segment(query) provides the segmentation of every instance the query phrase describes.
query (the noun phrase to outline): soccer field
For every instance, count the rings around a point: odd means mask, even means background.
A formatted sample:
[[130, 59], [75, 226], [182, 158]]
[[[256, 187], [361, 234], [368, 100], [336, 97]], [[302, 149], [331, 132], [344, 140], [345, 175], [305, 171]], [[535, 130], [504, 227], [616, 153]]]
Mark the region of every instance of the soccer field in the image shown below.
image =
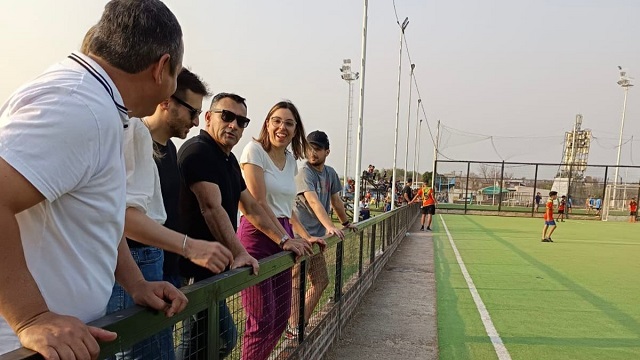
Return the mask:
[[442, 223], [443, 218], [460, 255], [498, 333], [512, 359], [640, 359], [640, 259], [640, 224], [592, 221], [570, 221], [560, 223], [553, 236], [554, 243], [540, 243], [543, 220], [538, 219], [485, 216], [437, 215], [433, 219], [436, 269], [439, 349], [441, 359], [498, 359], [496, 352], [488, 336]]

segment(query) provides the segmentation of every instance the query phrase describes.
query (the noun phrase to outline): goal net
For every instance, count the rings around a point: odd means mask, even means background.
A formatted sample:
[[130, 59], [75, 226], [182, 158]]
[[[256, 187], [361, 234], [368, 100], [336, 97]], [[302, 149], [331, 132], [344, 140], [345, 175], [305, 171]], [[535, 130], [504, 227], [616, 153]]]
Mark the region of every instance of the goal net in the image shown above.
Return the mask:
[[628, 218], [629, 214], [629, 202], [632, 197], [638, 200], [639, 188], [639, 184], [610, 184], [606, 186], [604, 199], [602, 199], [601, 218], [603, 221], [607, 221], [616, 219], [620, 220]]

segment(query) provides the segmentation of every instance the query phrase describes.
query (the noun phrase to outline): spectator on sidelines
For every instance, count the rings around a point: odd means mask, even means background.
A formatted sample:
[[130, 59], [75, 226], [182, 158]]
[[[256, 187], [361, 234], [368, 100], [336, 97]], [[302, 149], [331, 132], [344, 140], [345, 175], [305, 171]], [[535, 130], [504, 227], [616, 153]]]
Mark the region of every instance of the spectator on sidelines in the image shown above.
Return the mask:
[[630, 215], [629, 222], [634, 223], [636, 222], [637, 216], [637, 209], [638, 205], [636, 200], [634, 196], [633, 198], [630, 199], [629, 203], [629, 207]]
[[[179, 188], [179, 173], [164, 172], [164, 178], [160, 177], [156, 161], [160, 164], [167, 157], [169, 167], [177, 170], [177, 162], [174, 152], [168, 156], [165, 145], [163, 153], [154, 154], [154, 144], [150, 130], [153, 125], [157, 135], [160, 128], [168, 136], [175, 134], [184, 137], [192, 126], [197, 124], [203, 97], [208, 94], [206, 86], [192, 73], [184, 67], [178, 76], [176, 92], [157, 106], [154, 114], [145, 118], [131, 118], [129, 129], [125, 133], [124, 151], [127, 174], [127, 208], [125, 214], [125, 234], [132, 255], [147, 281], [157, 281], [166, 279], [177, 287], [183, 286], [181, 282], [176, 279], [178, 254], [183, 256], [215, 273], [223, 271], [232, 261], [231, 252], [221, 244], [191, 238], [167, 227], [161, 226], [167, 218], [165, 203], [169, 201], [168, 211], [172, 214], [170, 226], [176, 227], [177, 203]], [[171, 329], [166, 330], [149, 340], [137, 344], [125, 354], [126, 358], [140, 358], [144, 357], [170, 359], [174, 359], [174, 349]], [[108, 314], [134, 305], [133, 300], [120, 285], [115, 284], [107, 309]], [[163, 179], [165, 183], [165, 197], [161, 190]], [[167, 185], [173, 185], [172, 189], [167, 189]]]
[[571, 195], [567, 195], [567, 214], [572, 213], [572, 210], [573, 200]]
[[[296, 159], [304, 158], [308, 144], [305, 137], [303, 124], [298, 110], [291, 102], [281, 101], [272, 107], [266, 117], [258, 137], [245, 146], [240, 161], [248, 190], [256, 199], [273, 224], [283, 231], [280, 236], [271, 236], [256, 228], [246, 216], [242, 216], [238, 233], [241, 242], [254, 257], [261, 259], [280, 252], [288, 244], [295, 242], [294, 246], [304, 255], [312, 255], [312, 243], [318, 243], [322, 248], [325, 244], [323, 239], [310, 236], [298, 220], [292, 209], [296, 194], [295, 177], [297, 173]], [[265, 360], [278, 343], [281, 335], [285, 330], [291, 309], [291, 271], [287, 270], [243, 291], [241, 295], [247, 318], [242, 347], [242, 359], [251, 360]], [[292, 239], [294, 230], [303, 239]], [[286, 149], [291, 144], [292, 152]]]
[[540, 192], [537, 192], [535, 198], [535, 211], [538, 212], [539, 212], [539, 208], [542, 197]]
[[[250, 265], [256, 275], [258, 271], [258, 262], [242, 245], [236, 235], [238, 207], [242, 210], [245, 218], [275, 241], [285, 240], [284, 249], [293, 251], [298, 255], [302, 255], [311, 248], [299, 240], [286, 241], [289, 237], [282, 228], [275, 225], [247, 189], [236, 158], [231, 151], [240, 139], [250, 120], [246, 117], [247, 111], [245, 99], [235, 94], [221, 93], [213, 97], [210, 108], [205, 115], [205, 130], [201, 130], [200, 134], [188, 140], [181, 148], [178, 154], [178, 162], [182, 178], [180, 205], [180, 218], [183, 228], [187, 234], [210, 241], [222, 243], [230, 249], [234, 257], [231, 269]], [[198, 320], [191, 323], [191, 334], [198, 334], [192, 337], [186, 356], [190, 359], [206, 359], [207, 351], [201, 347], [206, 341], [207, 315], [204, 311], [198, 315]], [[219, 305], [220, 315], [220, 327], [227, 329], [227, 333], [222, 332], [221, 357], [225, 356], [234, 348], [236, 340], [235, 325], [224, 300]], [[211, 271], [185, 259], [180, 259], [181, 274], [189, 279], [191, 283], [205, 279], [213, 275]]]
[[562, 222], [564, 222], [566, 206], [567, 203], [565, 195], [562, 195], [558, 207], [558, 216], [557, 221]]
[[[96, 358], [99, 353], [98, 341], [113, 341], [117, 334], [83, 324], [104, 315], [115, 278], [133, 297], [138, 304], [149, 306], [171, 316], [184, 309], [187, 299], [168, 282], [146, 282], [131, 256], [126, 241], [121, 241], [124, 224], [125, 200], [125, 168], [122, 156], [123, 128], [128, 126], [129, 116], [141, 117], [152, 113], [156, 105], [174, 92], [183, 54], [182, 31], [177, 19], [165, 5], [155, 0], [128, 1], [113, 0], [106, 4], [102, 17], [93, 30], [88, 54], [74, 53], [13, 94], [0, 111], [0, 220], [4, 233], [0, 255], [0, 355], [24, 345], [48, 358]], [[159, 27], [165, 30], [160, 34], [156, 33]]]
[[412, 202], [413, 197], [412, 183], [413, 184], [412, 178], [407, 178], [407, 182], [402, 190], [402, 203], [403, 205], [407, 205]]
[[596, 215], [599, 216], [601, 215], [601, 211], [602, 199], [599, 198], [601, 197], [598, 197], [594, 199], [594, 207], [596, 211]]
[[[295, 178], [297, 195], [294, 210], [300, 222], [311, 236], [320, 237], [335, 235], [344, 240], [344, 229], [355, 229], [355, 226], [351, 224], [345, 211], [344, 204], [339, 194], [340, 190], [340, 179], [333, 168], [325, 164], [326, 159], [330, 152], [328, 135], [321, 131], [313, 131], [306, 137], [309, 144], [307, 152], [307, 161]], [[309, 320], [323, 293], [329, 282], [324, 253], [320, 252], [308, 258], [307, 272], [310, 285], [306, 292], [304, 312], [305, 324]], [[293, 292], [292, 311], [286, 333], [287, 339], [297, 339], [298, 331], [298, 317], [300, 281], [299, 275], [300, 265], [296, 265], [292, 270]], [[343, 229], [337, 229], [328, 213], [332, 206], [342, 224]]]
[[553, 242], [551, 236], [556, 228], [556, 224], [554, 220], [554, 202], [557, 198], [557, 191], [549, 191], [549, 197], [546, 203], [544, 217], [545, 224], [543, 228], [542, 235], [542, 242]]
[[421, 199], [421, 226], [420, 230], [424, 231], [425, 220], [428, 218], [426, 230], [431, 232], [430, 226], [432, 222], [432, 218], [436, 211], [436, 206], [437, 202], [434, 196], [434, 189], [430, 187], [425, 183], [418, 191], [418, 192], [412, 200], [411, 202], [415, 202]]

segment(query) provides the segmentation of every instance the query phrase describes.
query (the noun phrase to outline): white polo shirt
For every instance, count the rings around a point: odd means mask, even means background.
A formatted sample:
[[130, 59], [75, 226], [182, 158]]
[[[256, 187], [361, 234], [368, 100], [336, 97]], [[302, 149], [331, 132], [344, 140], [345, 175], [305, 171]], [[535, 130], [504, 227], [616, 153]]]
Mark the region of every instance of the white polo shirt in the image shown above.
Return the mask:
[[[121, 96], [106, 72], [96, 63], [84, 55], [74, 53], [70, 57], [48, 69], [45, 73], [16, 91], [0, 109], [0, 156], [21, 174], [47, 198], [35, 206], [18, 214], [17, 218], [27, 265], [50, 310], [56, 313], [75, 316], [86, 322], [103, 316], [112, 290], [117, 257], [117, 247], [123, 233], [125, 204], [125, 168], [122, 150], [123, 142], [123, 126], [128, 120]], [[16, 349], [20, 346], [15, 334], [0, 315], [0, 354]]]

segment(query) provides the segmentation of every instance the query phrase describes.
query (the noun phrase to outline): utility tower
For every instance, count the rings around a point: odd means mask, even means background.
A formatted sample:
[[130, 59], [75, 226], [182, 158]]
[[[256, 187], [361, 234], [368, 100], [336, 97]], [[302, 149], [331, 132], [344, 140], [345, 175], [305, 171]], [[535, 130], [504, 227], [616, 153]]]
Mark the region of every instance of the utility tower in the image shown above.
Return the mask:
[[587, 166], [591, 140], [591, 130], [582, 128], [583, 115], [577, 113], [573, 130], [565, 133], [565, 139], [562, 162], [552, 186], [552, 190], [558, 191], [559, 195], [568, 195], [577, 191], [576, 186], [584, 182], [584, 176]]
[[344, 183], [343, 190], [346, 186], [350, 171], [350, 159], [352, 151], [353, 139], [352, 141], [353, 119], [352, 115], [353, 101], [353, 86], [352, 82], [359, 78], [359, 73], [351, 71], [351, 59], [344, 59], [342, 67], [340, 68], [341, 78], [347, 82], [349, 87], [348, 100], [348, 108], [346, 132], [345, 150], [344, 173]]

